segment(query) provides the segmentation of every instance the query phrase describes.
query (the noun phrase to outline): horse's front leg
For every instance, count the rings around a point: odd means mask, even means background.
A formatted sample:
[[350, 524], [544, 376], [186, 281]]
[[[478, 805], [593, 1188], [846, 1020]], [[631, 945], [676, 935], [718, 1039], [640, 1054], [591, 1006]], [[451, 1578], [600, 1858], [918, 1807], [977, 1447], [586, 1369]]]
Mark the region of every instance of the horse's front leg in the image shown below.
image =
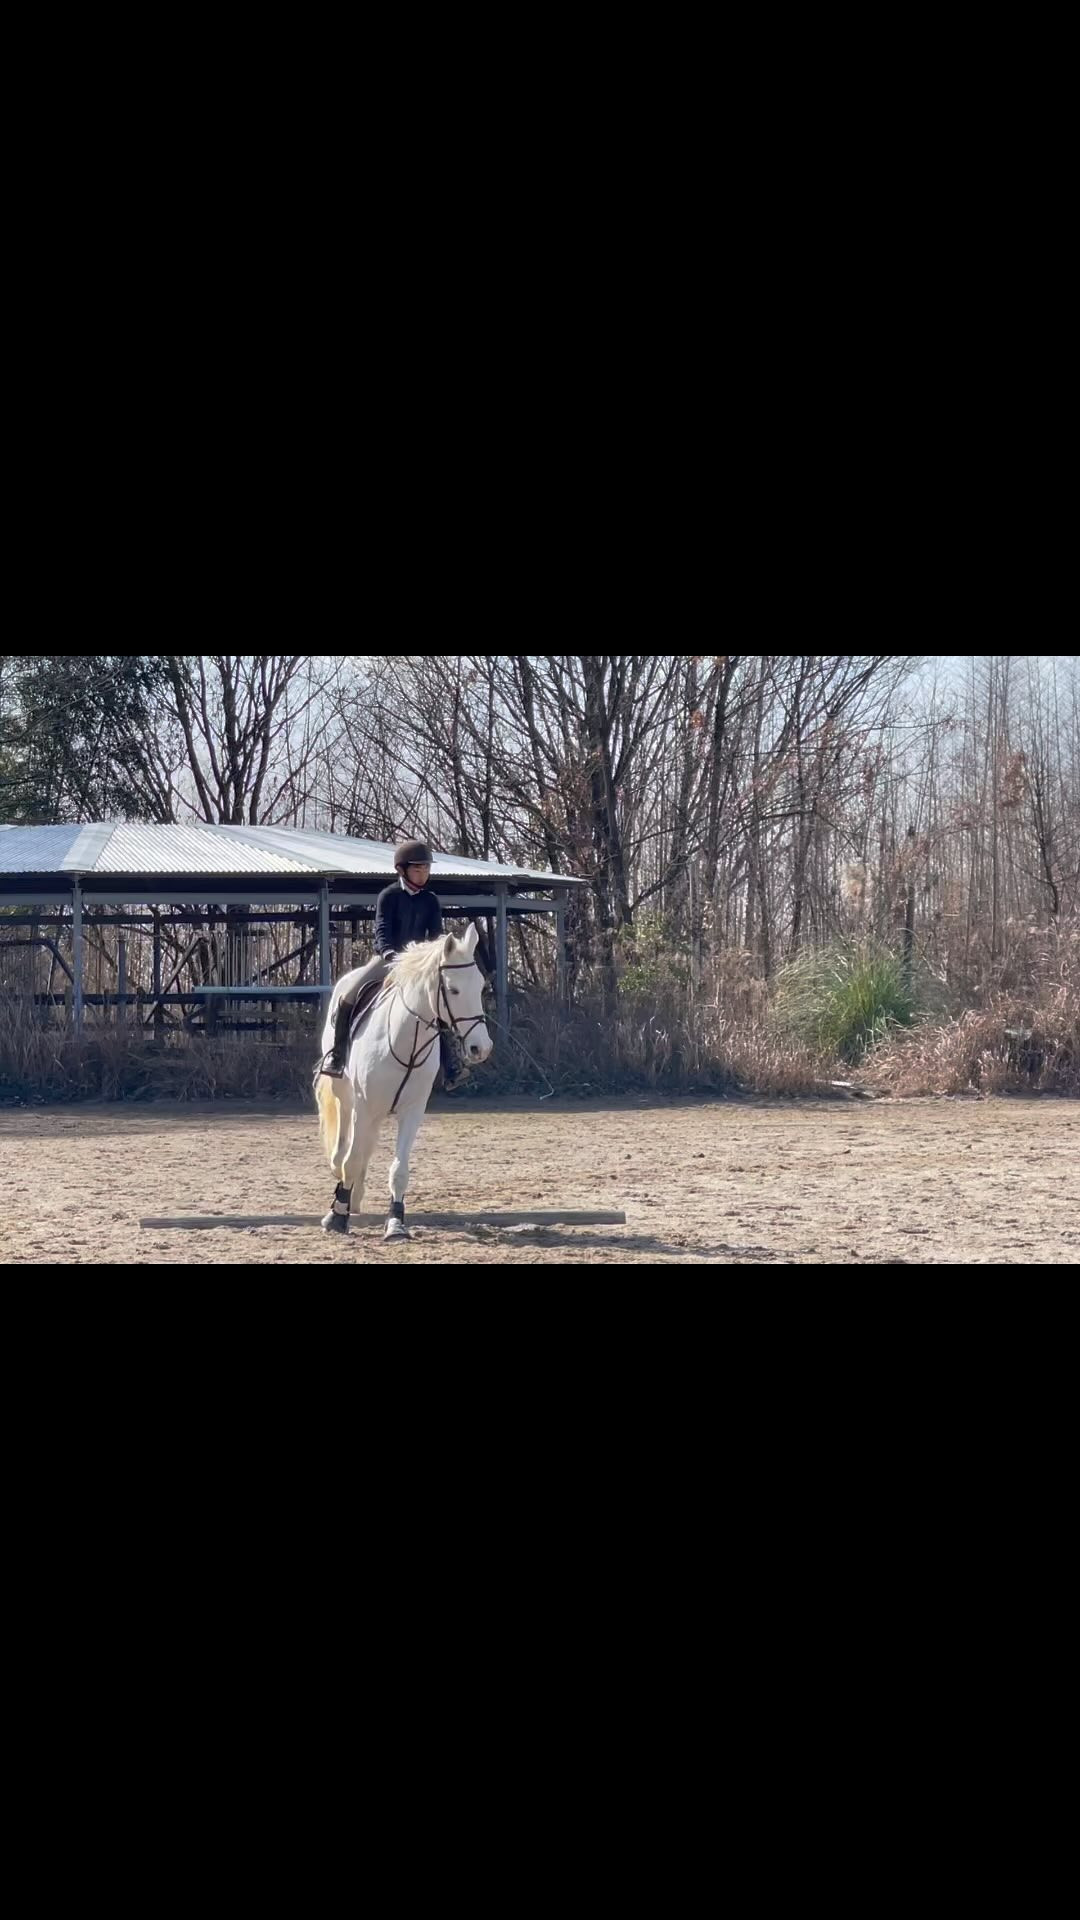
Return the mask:
[[331, 1209], [321, 1222], [324, 1232], [345, 1235], [349, 1232], [351, 1202], [348, 1163], [353, 1154], [357, 1123], [357, 1112], [354, 1090], [349, 1081], [320, 1078], [316, 1084], [325, 1146], [332, 1170], [338, 1178]]
[[336, 1189], [331, 1211], [321, 1222], [325, 1231], [348, 1234], [352, 1208], [359, 1208], [362, 1200], [367, 1169], [376, 1140], [378, 1129], [373, 1130], [364, 1113], [355, 1107], [351, 1116], [349, 1139], [342, 1158], [340, 1182]]
[[354, 1122], [352, 1138], [342, 1173], [342, 1181], [335, 1198], [335, 1210], [345, 1201], [346, 1231], [352, 1209], [359, 1209], [362, 1201], [368, 1165], [377, 1140], [378, 1128], [373, 1129], [365, 1116], [358, 1111]]
[[400, 1114], [397, 1125], [396, 1156], [391, 1164], [389, 1174], [390, 1208], [384, 1238], [388, 1240], [410, 1238], [405, 1223], [405, 1196], [408, 1188], [410, 1168], [410, 1155], [424, 1115], [424, 1108]]

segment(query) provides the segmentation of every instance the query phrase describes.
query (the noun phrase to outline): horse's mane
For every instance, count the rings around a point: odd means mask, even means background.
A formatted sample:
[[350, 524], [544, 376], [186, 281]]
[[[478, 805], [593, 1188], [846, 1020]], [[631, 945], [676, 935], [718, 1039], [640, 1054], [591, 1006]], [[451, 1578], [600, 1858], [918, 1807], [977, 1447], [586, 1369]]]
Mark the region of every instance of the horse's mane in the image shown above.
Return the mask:
[[442, 962], [444, 937], [434, 941], [413, 943], [395, 958], [388, 980], [401, 987], [416, 987], [437, 990], [439, 966]]

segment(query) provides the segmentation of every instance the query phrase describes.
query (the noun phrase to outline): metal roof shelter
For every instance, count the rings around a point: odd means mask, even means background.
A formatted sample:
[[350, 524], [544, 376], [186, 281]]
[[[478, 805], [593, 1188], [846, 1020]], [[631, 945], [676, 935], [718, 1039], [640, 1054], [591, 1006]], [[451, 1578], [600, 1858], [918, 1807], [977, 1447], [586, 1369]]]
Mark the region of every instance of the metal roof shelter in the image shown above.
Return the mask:
[[[0, 828], [0, 907], [14, 909], [70, 908], [72, 917], [74, 1015], [78, 1027], [83, 1013], [83, 926], [86, 909], [142, 907], [157, 909], [201, 904], [224, 911], [246, 909], [253, 914], [277, 904], [310, 909], [318, 918], [319, 984], [273, 990], [317, 997], [331, 985], [331, 922], [373, 916], [378, 893], [395, 879], [392, 845], [315, 830], [240, 825], [108, 823]], [[569, 891], [588, 882], [514, 865], [435, 853], [431, 881], [449, 919], [483, 913], [495, 916], [499, 1017], [505, 1021], [508, 1008], [508, 922], [511, 915], [550, 913], [556, 917], [560, 966], [564, 950], [565, 909]], [[238, 999], [272, 991], [264, 986], [200, 987], [203, 997], [218, 992]], [[159, 960], [155, 969], [154, 993], [162, 999]]]

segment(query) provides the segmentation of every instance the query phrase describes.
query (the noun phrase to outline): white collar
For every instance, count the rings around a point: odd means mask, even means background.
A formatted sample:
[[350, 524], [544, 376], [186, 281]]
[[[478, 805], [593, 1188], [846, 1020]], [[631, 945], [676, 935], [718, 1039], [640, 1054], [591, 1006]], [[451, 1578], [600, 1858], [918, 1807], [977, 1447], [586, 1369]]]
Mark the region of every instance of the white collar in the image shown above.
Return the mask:
[[399, 875], [399, 882], [402, 889], [412, 897], [418, 897], [426, 889], [412, 887], [405, 879], [404, 875]]

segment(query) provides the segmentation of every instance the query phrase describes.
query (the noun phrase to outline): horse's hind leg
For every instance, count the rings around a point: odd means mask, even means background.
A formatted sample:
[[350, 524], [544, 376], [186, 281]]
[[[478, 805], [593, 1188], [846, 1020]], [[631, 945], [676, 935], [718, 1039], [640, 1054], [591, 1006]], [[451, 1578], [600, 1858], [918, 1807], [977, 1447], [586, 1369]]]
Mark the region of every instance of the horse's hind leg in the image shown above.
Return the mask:
[[389, 1185], [391, 1203], [384, 1238], [388, 1240], [409, 1238], [405, 1222], [404, 1202], [409, 1180], [411, 1151], [423, 1119], [423, 1110], [404, 1114], [398, 1120], [396, 1154], [390, 1168]]

